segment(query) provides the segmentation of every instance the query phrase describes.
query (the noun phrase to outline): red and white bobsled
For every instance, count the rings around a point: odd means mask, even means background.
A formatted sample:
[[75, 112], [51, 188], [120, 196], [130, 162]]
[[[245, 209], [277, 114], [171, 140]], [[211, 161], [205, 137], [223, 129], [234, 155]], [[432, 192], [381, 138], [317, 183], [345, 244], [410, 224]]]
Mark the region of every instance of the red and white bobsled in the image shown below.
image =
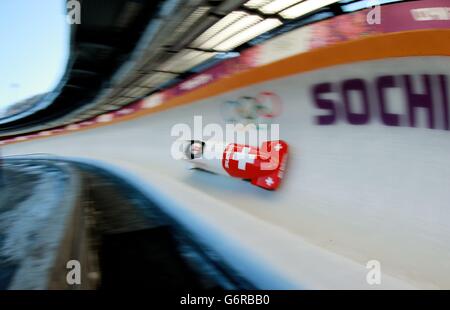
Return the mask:
[[270, 190], [274, 190], [278, 188], [284, 175], [288, 151], [288, 146], [286, 142], [280, 140], [264, 142], [259, 148], [257, 147], [233, 143], [225, 144], [222, 142], [191, 140], [185, 142], [184, 150], [185, 158], [190, 164], [190, 168], [195, 168], [250, 181], [254, 185]]

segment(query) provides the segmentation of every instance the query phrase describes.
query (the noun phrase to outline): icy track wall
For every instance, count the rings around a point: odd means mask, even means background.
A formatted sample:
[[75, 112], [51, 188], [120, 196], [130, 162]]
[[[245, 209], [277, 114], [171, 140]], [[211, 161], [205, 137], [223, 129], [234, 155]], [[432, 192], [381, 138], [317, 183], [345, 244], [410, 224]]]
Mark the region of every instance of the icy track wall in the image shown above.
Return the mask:
[[[5, 146], [3, 154], [47, 153], [98, 160], [111, 164], [138, 178], [167, 202], [167, 211], [181, 221], [260, 288], [450, 288], [450, 177], [449, 85], [450, 81], [449, 30], [405, 33], [364, 39], [293, 57], [213, 83], [187, 95], [186, 100], [199, 99], [166, 111], [86, 131]], [[280, 125], [281, 137], [290, 144], [290, 157], [284, 182], [277, 192], [269, 192], [237, 179], [186, 170], [183, 163], [172, 159], [169, 151], [176, 138], [171, 136], [171, 128], [178, 123], [193, 125], [194, 116], [203, 115], [203, 124], [214, 123], [225, 125], [224, 103], [246, 97], [255, 97], [264, 92], [275, 94], [282, 103], [282, 113], [271, 121]], [[382, 285], [369, 286], [366, 281], [366, 263], [374, 259], [381, 263]], [[301, 69], [313, 62], [338, 62], [312, 71]], [[322, 58], [320, 53], [345, 56]]]

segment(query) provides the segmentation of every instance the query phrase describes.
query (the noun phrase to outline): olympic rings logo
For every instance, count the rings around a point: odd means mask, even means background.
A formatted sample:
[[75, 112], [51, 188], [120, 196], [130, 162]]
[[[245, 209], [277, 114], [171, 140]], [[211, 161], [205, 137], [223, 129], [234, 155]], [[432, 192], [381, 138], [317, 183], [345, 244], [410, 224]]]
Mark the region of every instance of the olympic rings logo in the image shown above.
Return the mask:
[[246, 96], [242, 96], [235, 100], [228, 100], [222, 103], [221, 112], [224, 119], [227, 123], [240, 123], [246, 125], [251, 123], [255, 124], [268, 123], [274, 118], [280, 115], [282, 111], [282, 100], [277, 94], [267, 91], [259, 93], [256, 97]]

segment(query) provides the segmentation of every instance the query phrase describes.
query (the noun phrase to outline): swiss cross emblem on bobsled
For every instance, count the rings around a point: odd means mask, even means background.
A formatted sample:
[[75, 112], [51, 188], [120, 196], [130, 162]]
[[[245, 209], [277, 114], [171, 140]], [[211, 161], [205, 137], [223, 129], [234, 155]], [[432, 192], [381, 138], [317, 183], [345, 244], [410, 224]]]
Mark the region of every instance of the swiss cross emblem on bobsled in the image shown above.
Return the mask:
[[230, 144], [225, 148], [222, 163], [224, 169], [230, 176], [250, 180], [252, 184], [268, 189], [276, 189], [279, 185], [283, 176], [287, 157], [287, 153], [288, 145], [283, 141], [269, 141], [262, 144], [261, 148], [239, 144]]

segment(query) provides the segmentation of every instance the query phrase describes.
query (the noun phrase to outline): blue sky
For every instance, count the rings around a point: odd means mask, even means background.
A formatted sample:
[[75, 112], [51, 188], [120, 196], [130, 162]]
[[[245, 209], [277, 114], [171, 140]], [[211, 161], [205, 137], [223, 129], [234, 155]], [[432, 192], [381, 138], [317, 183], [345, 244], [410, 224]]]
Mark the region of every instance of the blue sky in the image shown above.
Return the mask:
[[0, 110], [10, 104], [37, 94], [48, 91], [54, 88], [63, 74], [67, 62], [69, 43], [69, 27], [65, 19], [65, 0], [0, 0]]

